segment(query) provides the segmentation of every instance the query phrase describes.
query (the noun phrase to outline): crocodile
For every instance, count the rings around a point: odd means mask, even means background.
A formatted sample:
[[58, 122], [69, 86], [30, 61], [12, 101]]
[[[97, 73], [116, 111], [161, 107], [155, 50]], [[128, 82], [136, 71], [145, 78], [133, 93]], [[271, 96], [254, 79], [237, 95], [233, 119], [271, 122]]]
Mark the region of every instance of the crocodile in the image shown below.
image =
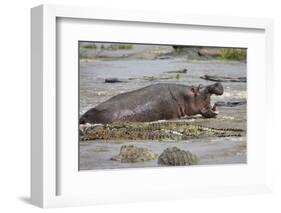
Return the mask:
[[144, 140], [173, 141], [186, 140], [193, 137], [206, 137], [210, 136], [219, 137], [237, 137], [241, 136], [244, 130], [240, 129], [232, 128], [218, 128], [210, 127], [199, 125], [191, 124], [190, 122], [182, 121], [159, 121], [155, 122], [117, 122], [109, 124], [98, 124], [80, 125], [80, 141], [93, 140]]
[[152, 160], [154, 160], [159, 156], [152, 151], [146, 148], [137, 147], [133, 145], [123, 145], [120, 149], [120, 153], [116, 156], [112, 157], [111, 160], [119, 161], [123, 163], [130, 163], [147, 161]]
[[198, 163], [199, 159], [196, 155], [187, 150], [182, 150], [176, 147], [170, 147], [168, 148], [167, 148], [162, 152], [158, 158], [158, 164], [165, 165], [173, 166], [188, 165], [193, 165]]

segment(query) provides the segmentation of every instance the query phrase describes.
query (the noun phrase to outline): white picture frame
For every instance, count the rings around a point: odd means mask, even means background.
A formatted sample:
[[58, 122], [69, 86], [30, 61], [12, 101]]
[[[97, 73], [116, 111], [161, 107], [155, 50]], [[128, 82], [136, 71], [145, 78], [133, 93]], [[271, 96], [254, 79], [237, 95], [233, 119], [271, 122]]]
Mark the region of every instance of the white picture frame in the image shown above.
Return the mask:
[[[204, 167], [189, 172], [205, 175], [209, 173], [217, 173], [217, 177], [226, 172], [232, 174], [239, 173], [249, 175], [249, 177], [239, 178], [235, 181], [231, 180], [219, 183], [215, 181], [201, 185], [199, 180], [185, 185], [178, 185], [184, 183], [187, 168], [142, 169], [119, 171], [99, 171], [98, 173], [84, 172], [82, 180], [91, 185], [89, 178], [93, 176], [100, 181], [107, 181], [113, 178], [119, 178], [125, 175], [132, 179], [132, 170], [138, 178], [150, 176], [152, 182], [154, 176], [158, 178], [166, 172], [167, 175], [162, 182], [147, 188], [143, 185], [150, 180], [145, 178], [139, 188], [132, 189], [130, 181], [127, 187], [122, 184], [122, 188], [105, 189], [106, 193], [102, 193], [103, 189], [96, 186], [96, 193], [86, 193], [87, 188], [78, 193], [61, 193], [59, 184], [64, 184], [64, 179], [59, 176], [66, 176], [63, 163], [59, 162], [62, 147], [58, 146], [57, 117], [58, 97], [57, 93], [61, 83], [57, 76], [58, 63], [57, 58], [58, 44], [57, 40], [58, 32], [58, 20], [62, 18], [69, 20], [81, 20], [118, 21], [118, 26], [122, 26], [122, 23], [136, 23], [150, 24], [162, 26], [171, 30], [177, 26], [191, 26], [214, 29], [222, 29], [231, 32], [235, 30], [255, 30], [262, 33], [263, 51], [260, 55], [264, 66], [260, 69], [260, 77], [251, 75], [252, 82], [249, 86], [250, 92], [255, 88], [263, 94], [261, 106], [255, 109], [249, 104], [252, 117], [265, 107], [272, 108], [273, 101], [269, 91], [273, 88], [272, 82], [273, 74], [273, 21], [269, 19], [206, 16], [200, 15], [154, 13], [145, 11], [127, 11], [67, 6], [42, 5], [31, 9], [31, 54], [32, 58], [31, 75], [32, 89], [31, 118], [31, 200], [33, 204], [44, 208], [51, 207], [85, 205], [104, 203], [129, 202], [136, 202], [146, 200], [160, 200], [202, 196], [246, 194], [270, 192], [271, 183], [270, 154], [264, 150], [270, 150], [270, 134], [272, 122], [269, 117], [263, 116], [263, 124], [250, 123], [254, 131], [260, 132], [258, 136], [249, 138], [259, 140], [260, 147], [256, 156], [256, 162], [249, 162], [256, 166], [253, 175], [259, 176], [250, 184], [252, 170], [246, 166]], [[69, 192], [80, 190], [76, 186], [78, 179], [70, 178], [68, 182]], [[165, 180], [175, 180], [180, 175], [184, 175], [178, 179], [179, 184], [170, 184]], [[260, 82], [264, 82], [264, 87], [256, 88]], [[249, 147], [250, 151], [255, 152], [255, 148]], [[263, 163], [259, 168], [254, 164]], [[258, 131], [263, 128], [268, 131]], [[144, 191], [150, 189], [149, 194]], [[254, 92], [248, 94], [254, 96]], [[99, 182], [101, 186], [105, 183]], [[74, 146], [72, 142], [69, 146]], [[172, 170], [173, 173], [167, 172]], [[212, 178], [216, 178], [216, 174]]]

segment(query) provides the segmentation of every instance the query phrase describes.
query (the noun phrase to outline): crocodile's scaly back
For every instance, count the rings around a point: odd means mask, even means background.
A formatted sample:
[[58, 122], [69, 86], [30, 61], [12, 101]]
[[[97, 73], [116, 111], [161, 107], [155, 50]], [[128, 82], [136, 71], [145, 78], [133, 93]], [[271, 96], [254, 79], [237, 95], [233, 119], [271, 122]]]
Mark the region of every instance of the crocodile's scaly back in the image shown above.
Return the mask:
[[226, 128], [216, 128], [190, 124], [189, 122], [181, 121], [163, 121], [161, 122], [121, 122], [109, 124], [100, 124], [85, 126], [80, 128], [80, 138], [83, 142], [83, 140], [161, 140], [176, 140], [185, 140], [192, 137], [213, 136], [220, 137], [241, 136], [243, 131], [242, 129]]

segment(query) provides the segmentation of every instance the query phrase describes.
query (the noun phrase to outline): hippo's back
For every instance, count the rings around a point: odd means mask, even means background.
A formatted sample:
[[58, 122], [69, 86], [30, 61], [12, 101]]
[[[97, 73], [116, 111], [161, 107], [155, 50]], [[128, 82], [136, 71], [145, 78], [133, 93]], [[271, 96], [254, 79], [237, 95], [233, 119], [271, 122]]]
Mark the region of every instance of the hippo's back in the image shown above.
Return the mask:
[[171, 93], [175, 93], [175, 91], [183, 88], [187, 86], [182, 85], [172, 84], [153, 84], [155, 85], [150, 85], [146, 87], [142, 88], [132, 91], [120, 94], [113, 97], [97, 106], [96, 109], [104, 110], [109, 108], [118, 110], [125, 109], [131, 109], [142, 106], [147, 105], [150, 103], [155, 102], [159, 103], [161, 101], [167, 101], [171, 99]]
[[175, 94], [177, 92], [187, 87], [183, 85], [171, 84], [155, 84], [143, 88], [128, 92], [117, 95], [102, 103], [86, 112], [81, 118], [80, 120], [89, 120], [91, 117], [90, 123], [110, 123], [116, 121], [150, 121], [162, 119], [165, 114], [165, 112], [169, 112], [173, 113], [170, 106], [174, 100], [171, 95], [171, 93]]

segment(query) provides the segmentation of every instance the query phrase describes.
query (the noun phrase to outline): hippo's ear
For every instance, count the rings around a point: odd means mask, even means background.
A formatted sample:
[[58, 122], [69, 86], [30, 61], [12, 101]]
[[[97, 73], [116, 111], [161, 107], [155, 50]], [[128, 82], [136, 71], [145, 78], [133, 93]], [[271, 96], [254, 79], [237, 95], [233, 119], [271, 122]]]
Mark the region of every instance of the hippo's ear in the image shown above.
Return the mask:
[[197, 92], [197, 88], [193, 86], [192, 85], [191, 90], [194, 94], [194, 96]]
[[196, 96], [198, 95], [198, 87], [192, 86], [191, 89], [191, 91], [195, 97]]
[[194, 96], [197, 96], [201, 88], [203, 88], [202, 84], [199, 84], [198, 87], [196, 87], [192, 86], [191, 90], [194, 94]]

